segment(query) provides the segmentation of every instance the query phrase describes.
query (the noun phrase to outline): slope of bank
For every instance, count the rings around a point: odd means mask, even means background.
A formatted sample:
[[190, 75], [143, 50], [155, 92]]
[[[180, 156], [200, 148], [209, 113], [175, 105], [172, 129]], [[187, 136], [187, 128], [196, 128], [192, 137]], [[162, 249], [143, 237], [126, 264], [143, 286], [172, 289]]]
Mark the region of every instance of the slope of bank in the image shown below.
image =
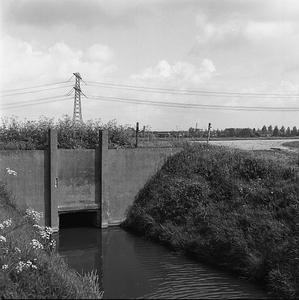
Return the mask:
[[120, 225], [124, 228], [135, 231], [146, 237], [168, 245], [173, 249], [195, 257], [201, 261], [226, 269], [241, 277], [260, 283], [275, 297], [295, 299], [299, 297], [299, 169], [296, 160], [276, 158], [270, 154], [256, 153], [205, 144], [187, 146], [183, 151], [167, 159], [161, 169], [147, 183], [138, 195], [127, 213], [127, 219]]
[[[98, 284], [98, 278], [97, 274], [93, 272], [85, 275], [81, 275], [74, 270], [69, 268], [65, 262], [57, 253], [55, 247], [55, 243], [51, 238], [51, 228], [41, 228], [38, 224], [41, 214], [29, 208], [25, 211], [18, 209], [14, 204], [10, 194], [6, 191], [5, 181], [0, 181], [0, 299], [101, 299], [103, 295]], [[10, 174], [14, 174], [12, 170], [8, 170]]]

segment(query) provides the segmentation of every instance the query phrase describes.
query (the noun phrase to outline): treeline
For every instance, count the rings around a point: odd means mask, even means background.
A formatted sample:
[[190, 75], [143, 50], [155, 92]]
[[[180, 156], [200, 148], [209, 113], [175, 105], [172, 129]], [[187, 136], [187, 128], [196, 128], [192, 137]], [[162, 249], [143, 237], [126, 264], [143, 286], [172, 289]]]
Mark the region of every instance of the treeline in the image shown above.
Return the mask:
[[132, 130], [134, 133], [134, 128], [132, 128], [128, 125], [118, 125], [116, 120], [110, 120], [107, 124], [103, 124], [100, 119], [93, 120], [89, 120], [85, 122], [75, 123], [71, 117], [67, 115], [65, 115], [55, 123], [53, 118], [49, 118], [41, 116], [38, 121], [20, 121], [18, 117], [6, 118], [8, 117], [2, 118], [2, 122], [0, 126], [0, 150], [38, 150], [47, 149], [48, 145], [48, 129], [56, 129], [58, 137], [58, 147], [65, 149], [74, 149], [78, 148], [89, 149], [95, 149], [98, 145], [99, 130], [108, 130], [108, 148], [130, 147], [134, 147], [134, 140], [132, 137]]
[[[293, 126], [292, 129], [289, 127], [285, 128], [284, 126], [279, 127], [276, 125], [273, 129], [272, 125], [268, 126], [264, 125], [262, 129], [248, 128], [227, 128], [223, 130], [215, 129], [210, 132], [210, 137], [219, 137], [223, 138], [228, 137], [237, 137], [241, 138], [254, 137], [294, 137], [299, 136], [299, 131], [296, 126]], [[204, 131], [199, 129], [189, 128], [188, 135], [192, 137], [206, 137], [208, 133], [207, 129]]]

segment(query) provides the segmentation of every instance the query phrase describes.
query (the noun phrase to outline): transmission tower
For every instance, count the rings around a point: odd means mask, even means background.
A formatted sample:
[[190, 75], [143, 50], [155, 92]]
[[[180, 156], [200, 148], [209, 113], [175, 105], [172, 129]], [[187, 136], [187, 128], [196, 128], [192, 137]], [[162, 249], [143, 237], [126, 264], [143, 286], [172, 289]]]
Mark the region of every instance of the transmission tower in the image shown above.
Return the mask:
[[73, 121], [76, 122], [80, 122], [82, 121], [82, 117], [81, 100], [81, 94], [82, 92], [80, 86], [80, 80], [82, 80], [82, 79], [79, 72], [75, 73], [73, 73], [75, 76], [75, 86], [73, 87], [75, 91], [74, 100], [73, 117]]

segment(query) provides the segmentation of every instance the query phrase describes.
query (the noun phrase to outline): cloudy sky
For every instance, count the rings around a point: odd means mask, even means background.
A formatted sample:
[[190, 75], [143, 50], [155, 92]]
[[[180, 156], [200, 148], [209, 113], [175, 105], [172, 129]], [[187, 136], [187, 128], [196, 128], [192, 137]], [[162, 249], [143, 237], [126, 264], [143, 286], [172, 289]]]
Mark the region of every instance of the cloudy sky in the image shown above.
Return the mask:
[[23, 120], [37, 120], [42, 116], [58, 119], [65, 115], [73, 116], [75, 73], [79, 72], [82, 78], [81, 89], [85, 96], [81, 95], [83, 120], [100, 119], [105, 123], [115, 119], [119, 125], [148, 126], [154, 130], [186, 130], [191, 127], [206, 128], [210, 122], [213, 128], [240, 127], [260, 128], [264, 125], [299, 127], [299, 100], [298, 96], [299, 72], [299, 2], [294, 0], [79, 0], [1, 0], [1, 79], [0, 108], [2, 117], [16, 116]]

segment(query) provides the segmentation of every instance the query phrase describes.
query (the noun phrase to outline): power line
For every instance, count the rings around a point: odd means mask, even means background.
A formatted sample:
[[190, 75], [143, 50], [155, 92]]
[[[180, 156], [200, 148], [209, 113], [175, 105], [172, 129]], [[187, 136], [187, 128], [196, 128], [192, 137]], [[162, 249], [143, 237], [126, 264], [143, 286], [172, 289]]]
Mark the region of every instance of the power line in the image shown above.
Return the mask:
[[139, 91], [159, 93], [165, 93], [185, 95], [201, 95], [205, 96], [224, 97], [238, 97], [267, 98], [299, 98], [299, 94], [288, 94], [270, 93], [266, 94], [262, 93], [248, 93], [232, 92], [218, 91], [196, 90], [185, 90], [175, 89], [163, 88], [143, 86], [127, 85], [108, 83], [100, 82], [86, 81], [87, 85], [96, 87], [100, 86], [109, 87], [116, 89], [124, 89], [128, 90]]
[[66, 95], [59, 95], [61, 96], [56, 96], [44, 98], [36, 99], [25, 101], [10, 103], [6, 104], [2, 104], [0, 107], [2, 109], [6, 109], [24, 106], [34, 105], [47, 103], [48, 102], [55, 102], [64, 100], [68, 100], [72, 99], [72, 98]]
[[167, 102], [157, 101], [153, 101], [138, 99], [121, 98], [115, 97], [97, 96], [93, 96], [89, 95], [88, 98], [90, 99], [107, 101], [114, 102], [120, 102], [140, 104], [148, 105], [163, 106], [171, 107], [192, 108], [210, 109], [221, 110], [236, 110], [259, 111], [298, 111], [299, 108], [295, 107], [271, 107], [243, 106], [239, 106], [209, 105], [199, 104], [183, 103]]
[[67, 87], [69, 87], [69, 85], [67, 85], [65, 86], [55, 87], [47, 89], [38, 90], [34, 91], [30, 91], [18, 93], [5, 95], [0, 95], [1, 98], [6, 97], [20, 95], [34, 93], [46, 91], [52, 90], [59, 89]]
[[10, 90], [0, 91], [0, 93], [15, 92], [13, 91], [23, 90], [32, 89], [42, 87], [54, 85], [65, 83], [68, 83], [68, 81], [62, 81], [64, 82], [59, 82], [48, 84], [47, 84], [36, 86], [29, 87], [23, 88], [14, 89]]

